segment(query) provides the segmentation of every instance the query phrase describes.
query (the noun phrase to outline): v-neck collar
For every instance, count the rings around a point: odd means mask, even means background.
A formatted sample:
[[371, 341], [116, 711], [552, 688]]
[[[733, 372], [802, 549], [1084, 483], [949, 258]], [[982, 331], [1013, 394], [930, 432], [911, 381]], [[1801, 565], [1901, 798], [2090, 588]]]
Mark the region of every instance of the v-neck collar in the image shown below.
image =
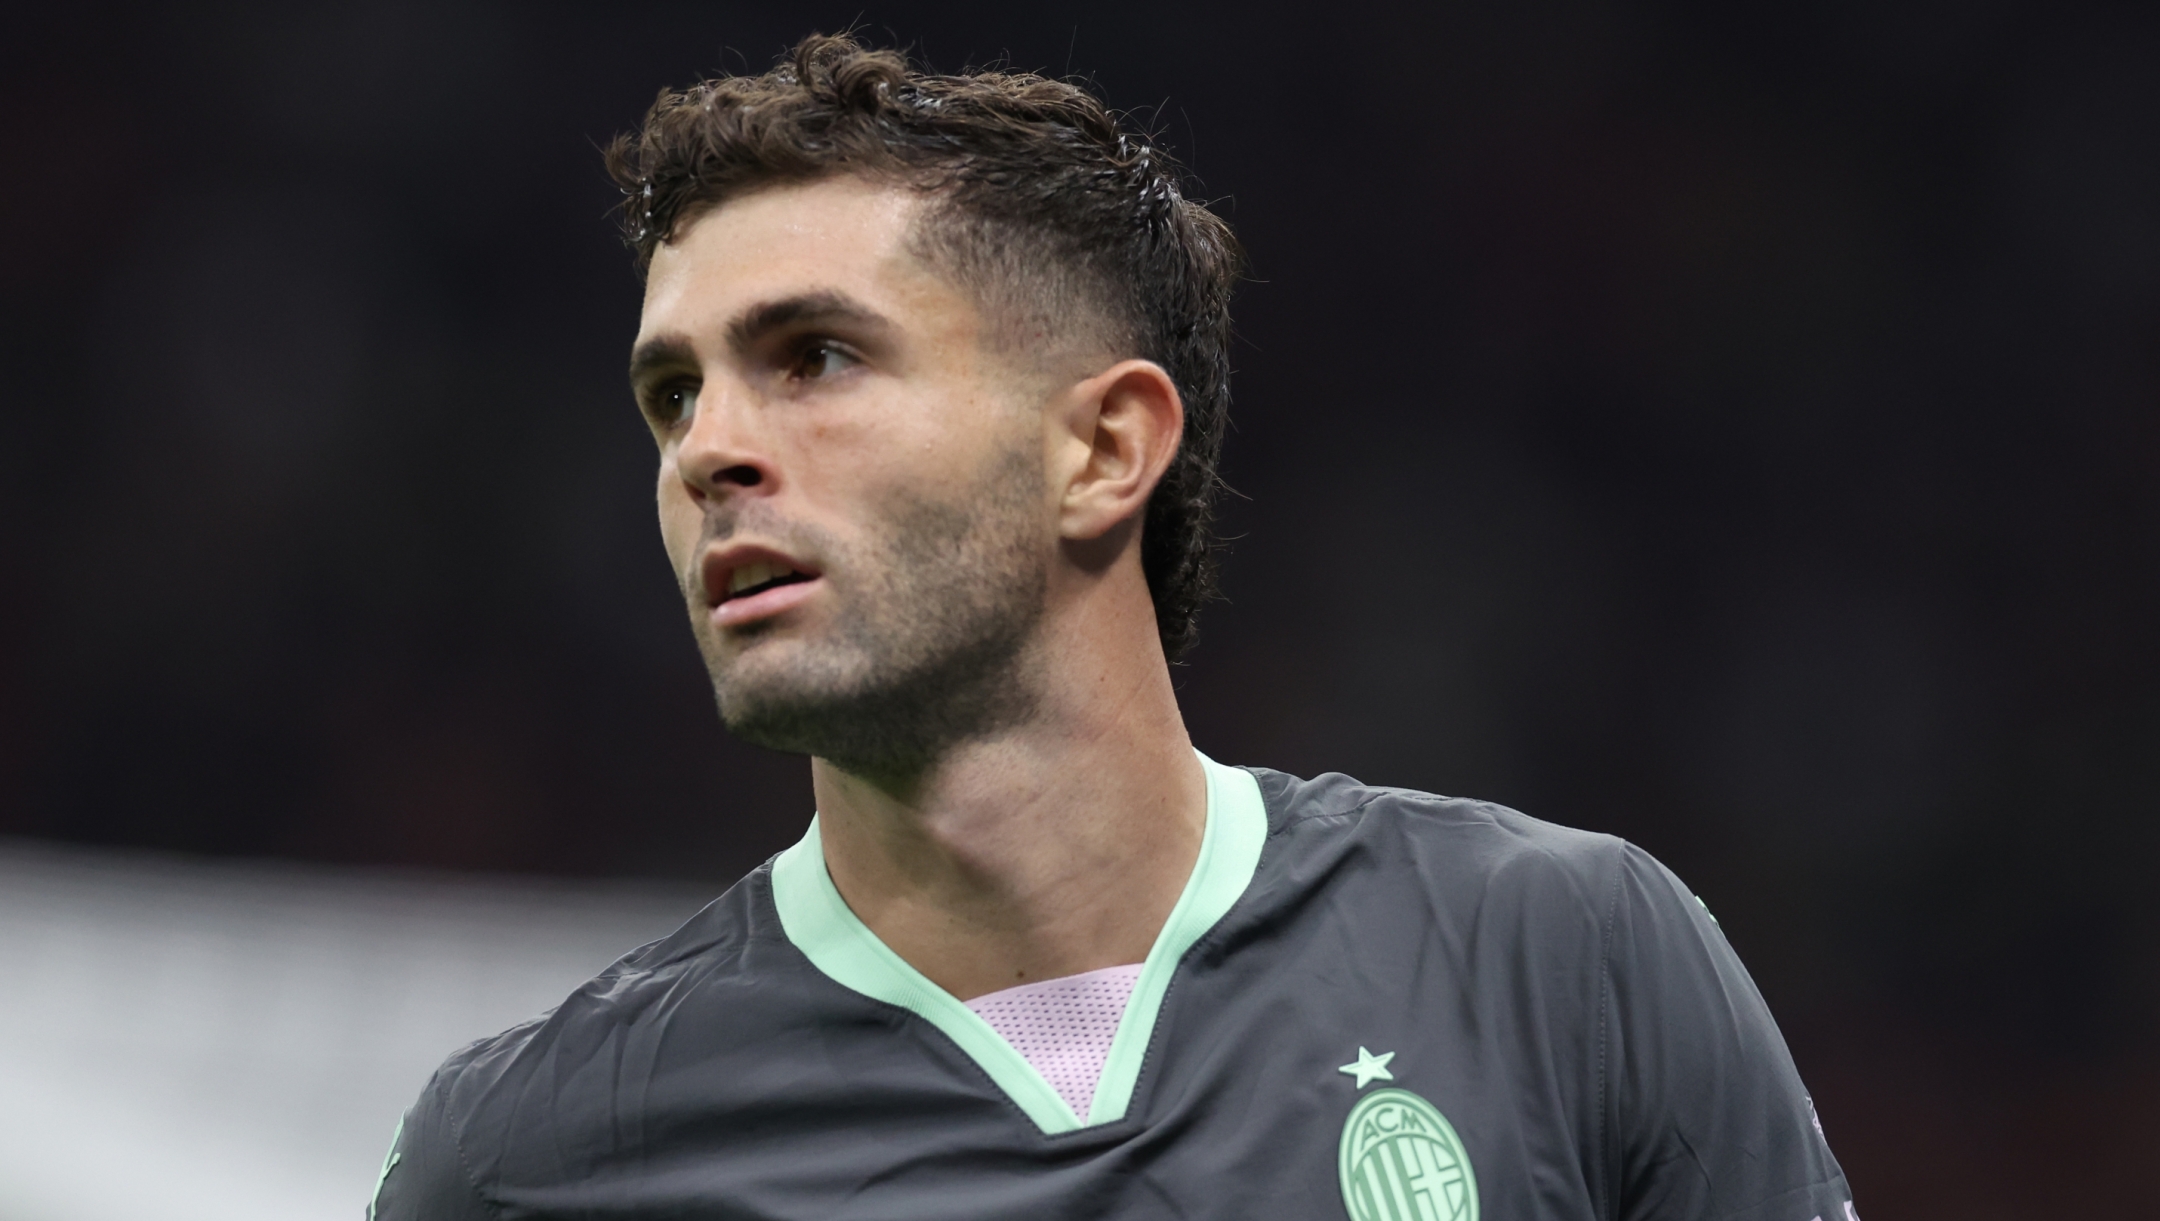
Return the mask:
[[940, 1029], [1047, 1135], [1124, 1118], [1169, 984], [1186, 951], [1227, 912], [1250, 884], [1267, 834], [1267, 818], [1257, 781], [1248, 773], [1199, 756], [1207, 779], [1207, 813], [1202, 843], [1190, 877], [1145, 960], [1111, 1047], [1087, 1117], [1083, 1121], [1046, 1080], [977, 1014], [904, 961], [859, 920], [839, 894], [826, 867], [816, 817], [803, 838], [774, 859], [771, 876], [774, 899], [786, 937], [826, 976], [860, 994], [906, 1009]]

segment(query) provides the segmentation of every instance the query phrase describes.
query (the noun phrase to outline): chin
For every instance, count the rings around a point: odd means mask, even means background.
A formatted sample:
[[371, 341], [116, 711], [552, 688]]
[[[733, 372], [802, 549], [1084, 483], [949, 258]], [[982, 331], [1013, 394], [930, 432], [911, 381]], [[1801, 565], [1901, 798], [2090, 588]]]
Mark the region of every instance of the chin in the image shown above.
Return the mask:
[[852, 701], [825, 699], [799, 692], [749, 694], [733, 692], [721, 695], [720, 707], [723, 724], [732, 735], [749, 744], [782, 753], [813, 756], [845, 762], [885, 758], [893, 752], [862, 741], [862, 722], [852, 714]]
[[817, 754], [836, 722], [844, 723], [862, 699], [846, 667], [832, 659], [808, 658], [800, 648], [778, 647], [775, 641], [714, 670], [714, 689], [722, 722], [733, 735], [754, 744], [791, 753]]
[[1033, 696], [1024, 683], [954, 684], [934, 674], [887, 683], [794, 684], [756, 689], [736, 685], [719, 693], [722, 718], [732, 734], [749, 743], [780, 752], [815, 756], [857, 776], [881, 782], [901, 782], [922, 776], [960, 742], [986, 737], [1025, 720], [1033, 711]]

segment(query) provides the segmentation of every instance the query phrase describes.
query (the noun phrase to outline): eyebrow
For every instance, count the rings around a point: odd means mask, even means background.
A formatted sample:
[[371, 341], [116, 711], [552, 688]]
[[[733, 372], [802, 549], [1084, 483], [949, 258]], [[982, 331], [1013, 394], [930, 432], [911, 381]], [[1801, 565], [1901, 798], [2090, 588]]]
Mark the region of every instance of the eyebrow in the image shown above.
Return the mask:
[[888, 329], [891, 324], [883, 315], [841, 292], [827, 290], [804, 293], [751, 306], [729, 323], [727, 330], [729, 345], [739, 353], [745, 353], [773, 331], [809, 324], [844, 324], [881, 330]]
[[[804, 293], [752, 305], [727, 324], [728, 345], [739, 354], [746, 353], [772, 332], [808, 324], [844, 324], [876, 331], [889, 330], [892, 324], [885, 316], [841, 292], [827, 290]], [[690, 341], [678, 335], [663, 335], [639, 344], [632, 353], [628, 377], [634, 388], [662, 369], [695, 369], [699, 363]]]
[[696, 368], [697, 362], [692, 346], [687, 340], [676, 336], [661, 336], [640, 344], [633, 350], [629, 370], [629, 379], [633, 388], [640, 386], [658, 370], [670, 368]]

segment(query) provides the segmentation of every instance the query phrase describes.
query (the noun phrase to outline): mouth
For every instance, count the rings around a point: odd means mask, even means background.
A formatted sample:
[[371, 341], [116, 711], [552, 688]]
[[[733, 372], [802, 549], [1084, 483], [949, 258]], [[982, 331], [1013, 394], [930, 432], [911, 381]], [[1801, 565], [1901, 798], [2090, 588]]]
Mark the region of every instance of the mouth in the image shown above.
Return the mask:
[[734, 554], [717, 553], [707, 558], [704, 575], [712, 622], [722, 627], [735, 626], [776, 615], [806, 601], [815, 590], [821, 575], [789, 559], [765, 551], [747, 551]]
[[815, 579], [814, 575], [796, 570], [782, 563], [762, 559], [750, 561], [729, 571], [726, 589], [720, 601], [724, 603], [738, 598], [753, 597], [768, 590]]

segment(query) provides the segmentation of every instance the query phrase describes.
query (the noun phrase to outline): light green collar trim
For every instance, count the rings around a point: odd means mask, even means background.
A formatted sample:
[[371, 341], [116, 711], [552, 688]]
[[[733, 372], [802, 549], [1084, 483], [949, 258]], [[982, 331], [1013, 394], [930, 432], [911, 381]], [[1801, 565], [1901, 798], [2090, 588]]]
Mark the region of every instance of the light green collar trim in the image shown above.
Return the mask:
[[860, 994], [909, 1010], [943, 1031], [1048, 1135], [1124, 1118], [1169, 984], [1186, 951], [1223, 917], [1250, 884], [1267, 834], [1267, 816], [1257, 783], [1250, 774], [1200, 757], [1207, 779], [1208, 818], [1194, 870], [1146, 959], [1117, 1030], [1085, 1124], [1044, 1078], [971, 1009], [915, 970], [875, 936], [847, 906], [828, 876], [816, 818], [804, 838], [774, 859], [771, 887], [782, 925], [789, 940], [827, 976]]

